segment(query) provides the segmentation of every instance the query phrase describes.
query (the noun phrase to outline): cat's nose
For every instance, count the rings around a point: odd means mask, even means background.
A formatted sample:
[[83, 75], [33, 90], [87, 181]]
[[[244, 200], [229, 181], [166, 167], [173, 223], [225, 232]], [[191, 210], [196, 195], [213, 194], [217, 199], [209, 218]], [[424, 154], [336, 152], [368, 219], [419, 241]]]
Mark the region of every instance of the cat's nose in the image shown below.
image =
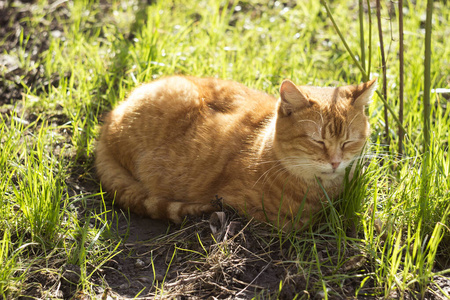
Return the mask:
[[336, 170], [339, 166], [341, 162], [339, 161], [335, 162], [331, 162], [331, 163], [333, 170]]

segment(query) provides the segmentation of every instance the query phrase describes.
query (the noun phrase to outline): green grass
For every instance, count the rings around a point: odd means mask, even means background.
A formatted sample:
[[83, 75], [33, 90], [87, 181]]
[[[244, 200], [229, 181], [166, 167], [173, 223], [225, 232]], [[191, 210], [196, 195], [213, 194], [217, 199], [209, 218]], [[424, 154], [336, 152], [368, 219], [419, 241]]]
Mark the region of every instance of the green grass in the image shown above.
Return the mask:
[[[59, 19], [63, 27], [63, 39], [49, 35], [49, 48], [41, 53], [37, 63], [25, 55], [27, 45], [34, 41], [22, 33], [17, 49], [6, 54], [18, 57], [22, 69], [29, 71], [42, 66], [49, 82], [59, 76], [57, 83], [42, 90], [38, 83], [28, 87], [24, 77], [18, 78], [23, 86], [24, 99], [4, 108], [0, 122], [0, 239], [0, 295], [9, 300], [25, 293], [32, 277], [43, 271], [60, 275], [64, 265], [78, 265], [81, 269], [81, 280], [76, 288], [84, 293], [96, 294], [92, 276], [109, 258], [115, 255], [122, 240], [112, 233], [113, 225], [100, 188], [86, 192], [72, 187], [75, 180], [96, 184], [93, 167], [96, 137], [101, 116], [113, 107], [133, 88], [143, 82], [178, 73], [232, 79], [275, 95], [283, 78], [289, 78], [298, 84], [333, 85], [360, 82], [365, 76], [349, 54], [320, 1], [299, 1], [297, 6], [286, 6], [277, 1], [195, 1], [160, 1], [148, 6], [132, 1], [126, 3], [115, 1], [104, 7], [93, 1], [68, 2], [69, 19]], [[430, 152], [427, 173], [423, 175], [423, 124], [422, 120], [424, 35], [425, 0], [405, 3], [404, 25], [405, 53], [404, 156], [399, 159], [393, 149], [399, 149], [396, 123], [390, 114], [391, 139], [388, 153], [384, 141], [383, 101], [376, 96], [368, 110], [372, 132], [362, 176], [349, 183], [342, 199], [325, 210], [321, 224], [304, 232], [287, 234], [275, 232], [260, 237], [261, 243], [289, 250], [284, 264], [295, 264], [298, 275], [307, 278], [306, 288], [312, 295], [318, 293], [326, 298], [338, 293], [331, 288], [342, 286], [346, 280], [357, 280], [361, 286], [354, 293], [389, 298], [395, 291], [399, 296], [409, 293], [420, 299], [438, 276], [448, 276], [450, 244], [450, 158], [448, 154], [450, 119], [449, 94], [431, 94]], [[450, 52], [448, 45], [450, 10], [444, 3], [435, 2], [432, 39], [431, 88], [448, 88]], [[398, 32], [396, 15], [389, 16], [386, 3], [382, 1], [385, 44], [387, 51], [388, 102], [393, 112], [397, 111], [399, 74], [398, 59]], [[347, 44], [357, 61], [361, 48], [358, 2], [338, 0], [328, 3], [329, 9]], [[363, 16], [366, 46], [364, 67], [370, 64], [371, 78], [381, 74], [375, 22], [370, 36], [367, 11]], [[49, 21], [59, 16], [45, 13], [49, 5], [46, 1], [39, 1], [32, 17], [24, 21], [30, 26], [42, 26], [41, 17]], [[186, 246], [176, 246], [173, 256], [189, 251], [196, 260], [207, 260], [211, 249], [204, 247], [199, 236], [195, 237], [204, 249], [197, 253]], [[157, 294], [167, 292], [162, 283], [158, 283]], [[351, 260], [362, 261], [361, 265], [351, 268]], [[423, 181], [428, 182], [421, 197]], [[168, 267], [174, 264], [172, 256]], [[298, 294], [299, 299], [308, 295]]]

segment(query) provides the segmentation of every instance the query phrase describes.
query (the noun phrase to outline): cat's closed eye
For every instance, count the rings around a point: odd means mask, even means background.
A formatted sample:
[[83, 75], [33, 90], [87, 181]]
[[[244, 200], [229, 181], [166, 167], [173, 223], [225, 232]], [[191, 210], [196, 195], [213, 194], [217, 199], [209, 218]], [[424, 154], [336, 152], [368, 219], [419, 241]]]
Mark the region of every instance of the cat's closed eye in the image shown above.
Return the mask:
[[349, 146], [353, 144], [355, 141], [349, 140], [351, 141], [347, 141], [342, 144], [341, 148], [344, 149]]
[[325, 142], [323, 140], [319, 140], [317, 139], [311, 138], [311, 142], [312, 140], [316, 145], [325, 146]]

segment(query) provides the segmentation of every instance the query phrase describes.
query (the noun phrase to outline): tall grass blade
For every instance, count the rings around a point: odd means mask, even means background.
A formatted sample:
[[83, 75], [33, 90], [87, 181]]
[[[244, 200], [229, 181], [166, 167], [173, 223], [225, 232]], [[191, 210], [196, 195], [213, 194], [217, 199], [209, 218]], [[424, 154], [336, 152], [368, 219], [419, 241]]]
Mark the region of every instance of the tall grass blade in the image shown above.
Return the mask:
[[[378, 31], [380, 47], [381, 61], [382, 66], [383, 88], [383, 98], [387, 100], [387, 90], [386, 61], [384, 47], [382, 28], [381, 17], [381, 7], [380, 0], [376, 0], [376, 10], [378, 25]], [[388, 109], [385, 102], [384, 110], [385, 132], [385, 141], [388, 152], [389, 150], [390, 143], [389, 134], [389, 126], [388, 113]]]
[[344, 45], [344, 46], [351, 57], [356, 66], [360, 69], [364, 81], [366, 81], [369, 79], [368, 75], [363, 67], [359, 62], [356, 57], [353, 53], [345, 39], [336, 23], [329, 7], [326, 0], [321, 0], [321, 3], [325, 8], [334, 28], [339, 36]]
[[430, 101], [431, 79], [431, 45], [432, 23], [432, 15], [433, 1], [429, 0], [427, 2], [425, 36], [425, 48], [424, 71], [424, 82], [423, 105], [423, 153], [424, 157], [422, 167], [421, 181], [422, 179], [420, 198], [420, 215], [423, 219], [426, 216], [427, 202], [426, 196], [428, 187], [429, 180], [428, 171], [430, 151], [430, 116], [431, 108]]
[[369, 21], [368, 36], [368, 62], [367, 73], [370, 77], [371, 67], [372, 49], [372, 22], [371, 11], [370, 0], [367, 0], [368, 17]]
[[365, 65], [365, 52], [364, 33], [364, 15], [363, 0], [359, 0], [359, 20], [360, 38], [361, 58], [362, 69], [366, 70]]
[[[339, 36], [347, 51], [355, 64], [361, 72], [364, 81], [368, 81], [370, 73], [366, 72], [353, 53], [336, 23], [329, 7], [326, 0], [321, 0], [321, 4], [326, 8], [327, 14], [330, 19], [332, 23], [333, 27]], [[394, 111], [389, 104], [386, 97], [384, 95], [388, 93], [381, 94], [377, 89], [377, 94], [380, 98], [384, 105], [386, 110], [390, 112], [395, 122], [404, 129], [404, 128], [398, 119]], [[388, 116], [386, 112], [385, 116]]]
[[[403, 124], [403, 119], [404, 97], [404, 48], [403, 25], [403, 0], [399, 0], [398, 4], [399, 22], [399, 115], [398, 117], [401, 124]], [[398, 144], [398, 155], [402, 157], [403, 151], [403, 141], [405, 133], [402, 126], [399, 126], [398, 133], [399, 137]]]

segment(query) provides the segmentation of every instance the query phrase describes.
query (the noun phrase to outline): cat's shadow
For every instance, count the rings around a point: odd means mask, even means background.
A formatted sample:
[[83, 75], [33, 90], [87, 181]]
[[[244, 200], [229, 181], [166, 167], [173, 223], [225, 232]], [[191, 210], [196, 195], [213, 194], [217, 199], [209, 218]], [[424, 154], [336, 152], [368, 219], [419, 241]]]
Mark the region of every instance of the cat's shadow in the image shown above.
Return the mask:
[[[114, 208], [115, 215], [118, 219], [117, 225], [115, 229], [116, 233], [122, 238], [124, 243], [134, 243], [151, 240], [163, 235], [166, 234], [170, 226], [170, 223], [166, 221], [157, 220], [131, 213], [126, 212], [118, 208]], [[115, 222], [114, 220], [111, 221]]]

